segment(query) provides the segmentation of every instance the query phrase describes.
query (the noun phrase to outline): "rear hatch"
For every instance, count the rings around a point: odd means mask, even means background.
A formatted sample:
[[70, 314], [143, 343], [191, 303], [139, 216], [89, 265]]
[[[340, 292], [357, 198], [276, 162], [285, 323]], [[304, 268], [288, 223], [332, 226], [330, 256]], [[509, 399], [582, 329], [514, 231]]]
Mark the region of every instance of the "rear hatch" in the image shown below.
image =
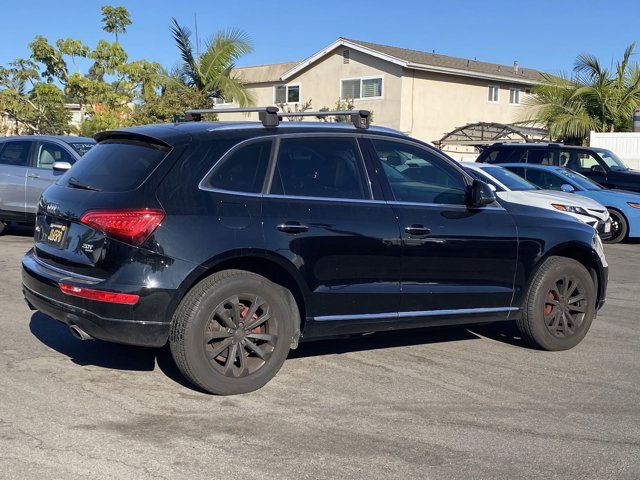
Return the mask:
[[144, 251], [153, 252], [158, 250], [151, 236], [162, 220], [164, 214], [155, 194], [158, 184], [171, 166], [178, 150], [154, 138], [123, 133], [119, 135], [111, 134], [85, 154], [60, 180], [45, 191], [39, 203], [35, 231], [35, 252], [37, 261], [68, 272], [103, 279], [113, 274], [134, 257]]

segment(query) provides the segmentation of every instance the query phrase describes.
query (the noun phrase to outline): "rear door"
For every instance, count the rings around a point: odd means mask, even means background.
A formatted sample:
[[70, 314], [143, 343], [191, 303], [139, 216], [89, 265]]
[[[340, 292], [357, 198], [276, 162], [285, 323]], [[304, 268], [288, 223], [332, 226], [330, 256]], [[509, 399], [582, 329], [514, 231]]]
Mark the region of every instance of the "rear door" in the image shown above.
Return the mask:
[[428, 317], [431, 321], [441, 323], [480, 318], [484, 315], [507, 318], [514, 292], [517, 252], [517, 233], [515, 223], [509, 214], [497, 204], [479, 208], [470, 208], [466, 205], [467, 183], [465, 175], [441, 156], [421, 145], [406, 141], [385, 139], [370, 139], [370, 150], [380, 163], [386, 182], [386, 190], [400, 225], [402, 240], [402, 265], [400, 318]]
[[307, 337], [319, 329], [325, 333], [339, 330], [341, 326], [393, 317], [399, 308], [400, 250], [398, 225], [391, 207], [383, 200], [374, 196], [371, 189], [376, 187], [369, 182], [356, 138], [352, 135], [309, 134], [280, 137], [278, 142], [271, 184], [263, 203], [263, 227], [267, 248], [285, 257], [296, 266], [308, 286], [310, 299], [307, 317], [311, 319], [306, 330]]
[[36, 214], [38, 202], [43, 191], [65, 173], [64, 171], [56, 171], [52, 169], [55, 162], [66, 162], [72, 165], [76, 162], [76, 157], [66, 147], [50, 141], [37, 141], [35, 145], [31, 163], [27, 173], [25, 199], [26, 197], [26, 213], [28, 217]]
[[25, 221], [25, 185], [32, 147], [35, 142], [28, 140], [9, 140], [0, 144], [0, 219], [4, 220], [21, 221]]

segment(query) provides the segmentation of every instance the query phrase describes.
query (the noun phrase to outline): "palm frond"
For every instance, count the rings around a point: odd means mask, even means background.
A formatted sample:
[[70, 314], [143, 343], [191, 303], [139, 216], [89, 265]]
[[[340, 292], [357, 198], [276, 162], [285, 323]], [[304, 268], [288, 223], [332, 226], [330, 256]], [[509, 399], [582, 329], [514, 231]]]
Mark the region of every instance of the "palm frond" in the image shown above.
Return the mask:
[[200, 87], [201, 81], [198, 71], [198, 64], [193, 54], [193, 48], [190, 40], [191, 32], [188, 28], [180, 25], [175, 18], [172, 18], [172, 24], [170, 29], [179, 51], [183, 62], [180, 68], [182, 72], [182, 76], [188, 78], [191, 83]]

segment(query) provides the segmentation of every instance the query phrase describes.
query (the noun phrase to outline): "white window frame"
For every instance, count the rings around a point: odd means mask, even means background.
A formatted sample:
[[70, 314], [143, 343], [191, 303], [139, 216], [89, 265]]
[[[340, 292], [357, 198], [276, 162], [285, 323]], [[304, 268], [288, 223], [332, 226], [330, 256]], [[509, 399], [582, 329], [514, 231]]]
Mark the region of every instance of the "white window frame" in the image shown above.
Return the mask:
[[488, 103], [492, 103], [496, 104], [499, 103], [500, 95], [500, 85], [491, 84], [489, 85], [488, 86], [489, 92], [492, 92], [492, 89], [496, 89], [497, 94], [495, 100], [487, 98]]
[[[376, 75], [372, 76], [352, 77], [344, 78], [340, 78], [339, 83], [340, 100], [344, 100], [363, 101], [383, 99], [384, 97], [384, 82], [385, 84], [384, 76], [380, 75]], [[360, 80], [360, 98], [354, 98], [344, 99], [342, 93], [342, 85], [343, 81], [349, 81], [352, 80]], [[374, 79], [381, 79], [381, 95], [373, 97], [362, 97], [363, 87], [363, 80], [372, 80]]]
[[[290, 105], [298, 104], [302, 102], [301, 87], [301, 83], [294, 83], [290, 84], [278, 84], [273, 86], [273, 105], [277, 105], [276, 100], [276, 87], [285, 87], [285, 102], [281, 103], [284, 105]], [[288, 102], [288, 92], [290, 87], [298, 87], [299, 95], [299, 100], [296, 102]]]
[[[510, 87], [509, 90], [509, 105], [517, 106], [521, 105], [520, 98], [522, 91], [519, 87]], [[517, 93], [517, 102], [512, 102], [512, 92], [513, 94], [513, 98], [516, 99], [516, 91]]]
[[233, 100], [229, 101], [224, 100], [220, 103], [218, 103], [214, 100], [219, 98], [221, 97], [213, 97], [212, 96], [213, 100], [214, 107], [219, 106], [224, 106], [233, 105], [234, 103], [234, 101]]

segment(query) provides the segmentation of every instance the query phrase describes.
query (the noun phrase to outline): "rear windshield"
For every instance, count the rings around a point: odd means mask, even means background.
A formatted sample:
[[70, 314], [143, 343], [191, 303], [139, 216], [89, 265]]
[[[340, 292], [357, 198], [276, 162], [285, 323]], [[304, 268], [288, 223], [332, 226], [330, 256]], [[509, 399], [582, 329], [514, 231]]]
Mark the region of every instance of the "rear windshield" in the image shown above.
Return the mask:
[[89, 186], [94, 190], [110, 192], [120, 192], [134, 190], [142, 184], [167, 155], [171, 149], [143, 142], [124, 140], [109, 140], [95, 145], [61, 178], [60, 183], [67, 186], [82, 185]]

